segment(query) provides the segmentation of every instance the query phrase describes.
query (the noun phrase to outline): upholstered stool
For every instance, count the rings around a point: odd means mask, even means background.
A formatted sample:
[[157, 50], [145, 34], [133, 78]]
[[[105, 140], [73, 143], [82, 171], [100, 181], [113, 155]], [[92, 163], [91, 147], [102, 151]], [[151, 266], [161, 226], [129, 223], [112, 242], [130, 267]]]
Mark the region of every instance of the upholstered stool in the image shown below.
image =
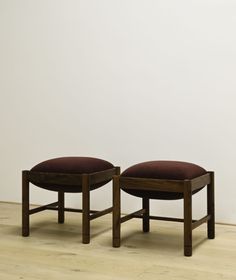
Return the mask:
[[[208, 229], [208, 238], [212, 240], [215, 236], [214, 198], [214, 173], [207, 171], [201, 167], [191, 163], [175, 161], [151, 161], [134, 165], [127, 169], [120, 175], [113, 176], [113, 247], [120, 247], [120, 227], [122, 223], [132, 218], [142, 218], [144, 232], [149, 232], [149, 219], [183, 222], [184, 226], [184, 256], [192, 256], [192, 230], [207, 221]], [[149, 212], [149, 199], [174, 200], [179, 199], [183, 199], [184, 203], [184, 219], [164, 217], [151, 216]], [[121, 189], [130, 194], [142, 198], [143, 204], [142, 209], [131, 214], [121, 217], [120, 194]], [[192, 195], [199, 191], [207, 185], [207, 215], [199, 220], [192, 220]]]
[[[112, 207], [109, 208], [102, 211], [94, 211], [90, 210], [90, 191], [101, 187], [110, 181], [114, 175], [118, 175], [120, 171], [118, 167], [114, 167], [110, 162], [100, 159], [88, 157], [60, 157], [42, 162], [35, 166], [29, 171], [23, 171], [22, 176], [22, 236], [29, 236], [29, 215], [45, 210], [58, 210], [58, 223], [64, 223], [64, 211], [78, 212], [82, 212], [82, 237], [83, 243], [90, 243], [90, 221], [112, 211]], [[29, 193], [29, 182], [36, 186], [48, 190], [58, 192], [58, 201], [50, 204], [31, 209], [30, 210]], [[64, 193], [82, 193], [82, 209], [77, 209], [65, 208], [64, 201]]]

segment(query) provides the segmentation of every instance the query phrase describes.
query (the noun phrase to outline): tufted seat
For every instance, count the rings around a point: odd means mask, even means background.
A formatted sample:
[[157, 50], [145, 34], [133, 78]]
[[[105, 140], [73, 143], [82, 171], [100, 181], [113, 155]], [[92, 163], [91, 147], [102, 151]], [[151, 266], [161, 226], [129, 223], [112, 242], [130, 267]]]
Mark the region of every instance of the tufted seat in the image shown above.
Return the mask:
[[[143, 223], [143, 232], [149, 232], [151, 219], [158, 220], [162, 220], [178, 222], [183, 222], [184, 226], [184, 256], [192, 256], [192, 230], [204, 223], [207, 222], [208, 234], [208, 239], [213, 239], [215, 235], [214, 193], [214, 172], [210, 172], [195, 164], [186, 162], [174, 161], [149, 161], [136, 164], [128, 168], [120, 175], [113, 176], [113, 247], [120, 247], [121, 224], [133, 218], [141, 218]], [[150, 199], [157, 199], [168, 200], [183, 199], [184, 218], [162, 217], [150, 215]], [[199, 191], [207, 185], [207, 215], [198, 220], [192, 220], [192, 195]], [[125, 216], [121, 216], [120, 190], [123, 190], [127, 193], [142, 198], [142, 209], [139, 210]]]
[[[121, 175], [122, 177], [145, 178], [153, 179], [172, 180], [181, 180], [192, 179], [203, 175], [207, 173], [205, 169], [195, 164], [186, 162], [174, 161], [149, 161], [134, 165], [125, 170]], [[168, 200], [179, 199], [183, 198], [183, 193], [177, 193], [165, 191], [159, 192], [161, 191], [154, 191], [146, 190], [144, 185], [142, 190], [138, 189], [137, 190], [124, 188], [127, 193], [140, 197], [147, 197], [153, 199], [161, 199]], [[192, 193], [197, 193], [200, 189], [196, 191]]]
[[[37, 213], [46, 210], [57, 210], [58, 214], [58, 223], [64, 223], [64, 211], [75, 212], [82, 212], [82, 237], [83, 243], [90, 243], [90, 221], [109, 213], [112, 211], [112, 207], [99, 211], [90, 210], [90, 191], [98, 188], [104, 185], [110, 181], [114, 175], [118, 175], [120, 171], [119, 167], [115, 167], [109, 162], [102, 159], [87, 157], [61, 157], [59, 158], [49, 159], [38, 164], [29, 170], [24, 170], [22, 173], [22, 236], [29, 236], [30, 229], [29, 226], [29, 215]], [[52, 203], [31, 209], [30, 208], [29, 194], [30, 190], [30, 183], [38, 187], [57, 192], [58, 194], [58, 200]], [[79, 193], [82, 192], [82, 209], [65, 208], [65, 193]]]

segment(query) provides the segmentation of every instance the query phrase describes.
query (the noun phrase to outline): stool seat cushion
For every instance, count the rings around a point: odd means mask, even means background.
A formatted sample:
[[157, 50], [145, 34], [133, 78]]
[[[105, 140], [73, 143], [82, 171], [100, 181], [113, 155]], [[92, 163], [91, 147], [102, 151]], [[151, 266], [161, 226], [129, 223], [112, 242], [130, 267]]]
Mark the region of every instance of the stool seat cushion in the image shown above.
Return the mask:
[[[109, 162], [101, 159], [89, 157], [59, 157], [61, 158], [56, 158], [44, 161], [38, 164], [31, 169], [31, 171], [36, 172], [54, 173], [75, 174], [89, 174], [104, 171], [115, 167]], [[61, 190], [67, 192], [82, 192], [82, 185], [75, 186], [57, 185], [48, 184], [44, 184], [42, 181], [42, 184], [34, 184], [40, 187], [45, 188], [50, 190], [59, 191]], [[108, 181], [91, 186], [91, 189], [95, 189], [107, 183]]]
[[[125, 170], [121, 175], [125, 177], [144, 178], [156, 179], [171, 180], [179, 180], [192, 179], [203, 175], [207, 173], [205, 169], [195, 164], [186, 162], [176, 161], [149, 161], [134, 165]], [[157, 191], [145, 191], [145, 186], [143, 186], [143, 190], [127, 189], [123, 189], [128, 193], [136, 196], [143, 197], [147, 197], [155, 199], [178, 199], [183, 198], [183, 193], [177, 193]]]

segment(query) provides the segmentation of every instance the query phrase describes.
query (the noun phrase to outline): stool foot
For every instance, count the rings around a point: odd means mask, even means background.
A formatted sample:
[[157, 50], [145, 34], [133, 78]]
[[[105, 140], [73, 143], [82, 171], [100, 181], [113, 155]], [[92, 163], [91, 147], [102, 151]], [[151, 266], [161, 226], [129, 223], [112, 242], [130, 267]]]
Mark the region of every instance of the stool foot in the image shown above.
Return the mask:
[[113, 239], [113, 247], [116, 248], [120, 247], [120, 239], [114, 238]]
[[83, 235], [82, 239], [82, 243], [85, 244], [89, 244], [90, 242], [90, 236], [88, 235]]
[[215, 230], [210, 230], [208, 227], [208, 239], [215, 239]]
[[192, 256], [192, 247], [190, 246], [185, 246], [184, 249], [184, 255], [190, 257], [188, 256]]
[[31, 234], [29, 234], [29, 229], [23, 229], [22, 231], [22, 235], [23, 237], [27, 237]]

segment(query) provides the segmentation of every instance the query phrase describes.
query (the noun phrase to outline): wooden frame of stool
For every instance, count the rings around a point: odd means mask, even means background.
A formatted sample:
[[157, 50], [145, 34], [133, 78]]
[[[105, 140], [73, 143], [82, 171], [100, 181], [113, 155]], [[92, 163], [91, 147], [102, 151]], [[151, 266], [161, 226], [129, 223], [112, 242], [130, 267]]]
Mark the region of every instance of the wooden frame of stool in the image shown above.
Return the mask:
[[[86, 174], [67, 174], [57, 173], [35, 172], [26, 170], [22, 172], [22, 236], [29, 236], [30, 232], [30, 215], [46, 210], [54, 210], [58, 211], [58, 223], [64, 223], [65, 211], [72, 212], [77, 212], [82, 213], [82, 242], [86, 244], [90, 243], [90, 221], [109, 213], [112, 212], [113, 207], [111, 207], [101, 211], [90, 210], [90, 186], [96, 184], [107, 181], [107, 180], [111, 180], [114, 175], [120, 175], [120, 167], [115, 167], [110, 169], [94, 173]], [[65, 207], [64, 196], [66, 192], [64, 187], [58, 194], [58, 201], [42, 206], [30, 209], [30, 183], [45, 184], [55, 184], [63, 186], [67, 185], [70, 186], [82, 186], [82, 209], [78, 209], [68, 208]]]
[[[175, 180], [153, 179], [144, 178], [124, 177], [117, 175], [113, 176], [113, 247], [120, 247], [120, 233], [121, 223], [125, 222], [133, 218], [142, 218], [143, 224], [143, 232], [149, 232], [150, 219], [179, 222], [183, 222], [184, 226], [184, 256], [192, 256], [192, 231], [203, 223], [207, 222], [208, 239], [215, 239], [215, 227], [214, 192], [214, 172], [208, 172], [204, 175], [190, 180]], [[122, 185], [122, 189], [132, 189], [150, 191], [162, 191], [179, 193], [183, 193], [184, 209], [184, 219], [165, 217], [151, 216], [149, 212], [149, 198], [143, 197], [142, 200], [143, 204], [142, 209], [125, 216], [121, 217], [121, 208], [120, 195], [121, 187]], [[198, 220], [192, 220], [192, 192], [204, 187], [207, 186], [207, 215]]]

